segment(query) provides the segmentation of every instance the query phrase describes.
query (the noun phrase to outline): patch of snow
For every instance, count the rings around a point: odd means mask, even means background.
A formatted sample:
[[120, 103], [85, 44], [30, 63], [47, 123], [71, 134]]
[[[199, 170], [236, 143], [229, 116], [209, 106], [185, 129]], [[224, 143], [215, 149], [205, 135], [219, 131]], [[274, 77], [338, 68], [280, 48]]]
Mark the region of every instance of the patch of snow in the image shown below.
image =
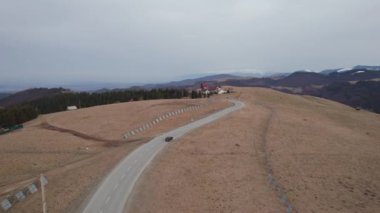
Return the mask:
[[340, 72], [338, 73], [343, 72], [344, 72], [352, 70], [354, 68], [350, 67], [352, 68], [345, 68], [337, 70], [337, 72]]
[[361, 73], [364, 73], [366, 71], [358, 71], [354, 73], [351, 74], [353, 75]]

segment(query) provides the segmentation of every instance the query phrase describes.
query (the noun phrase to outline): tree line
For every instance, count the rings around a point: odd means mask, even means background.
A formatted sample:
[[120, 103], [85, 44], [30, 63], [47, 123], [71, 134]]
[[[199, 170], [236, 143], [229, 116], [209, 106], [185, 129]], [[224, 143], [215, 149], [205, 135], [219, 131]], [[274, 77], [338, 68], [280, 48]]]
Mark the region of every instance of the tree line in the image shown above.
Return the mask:
[[153, 89], [151, 90], [136, 90], [114, 91], [99, 93], [90, 93], [86, 92], [74, 93], [64, 93], [51, 97], [47, 97], [8, 108], [0, 109], [0, 127], [7, 128], [14, 126], [12, 125], [20, 124], [35, 118], [40, 114], [44, 114], [56, 112], [65, 111], [68, 106], [76, 106], [79, 108], [83, 108], [101, 105], [124, 102], [144, 100], [165, 99], [196, 98], [201, 98], [202, 96], [200, 92], [194, 91], [190, 92], [184, 89]]
[[32, 107], [30, 106], [15, 106], [15, 107], [3, 109], [0, 109], [0, 128], [8, 128], [13, 126], [17, 124], [20, 124], [33, 119], [37, 117], [38, 115], [37, 111]]

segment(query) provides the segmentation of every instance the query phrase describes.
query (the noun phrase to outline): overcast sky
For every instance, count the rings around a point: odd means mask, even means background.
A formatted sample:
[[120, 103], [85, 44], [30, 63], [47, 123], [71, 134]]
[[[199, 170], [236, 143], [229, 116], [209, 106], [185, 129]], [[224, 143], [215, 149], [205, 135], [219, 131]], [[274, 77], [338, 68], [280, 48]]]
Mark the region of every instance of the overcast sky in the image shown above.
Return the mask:
[[309, 68], [317, 70], [351, 66], [359, 64], [380, 65], [380, 0], [178, 0], [0, 0], [0, 84], [11, 82], [46, 82], [55, 83], [79, 81], [136, 82], [150, 82], [170, 80], [196, 73], [247, 72], [251, 71], [282, 72]]

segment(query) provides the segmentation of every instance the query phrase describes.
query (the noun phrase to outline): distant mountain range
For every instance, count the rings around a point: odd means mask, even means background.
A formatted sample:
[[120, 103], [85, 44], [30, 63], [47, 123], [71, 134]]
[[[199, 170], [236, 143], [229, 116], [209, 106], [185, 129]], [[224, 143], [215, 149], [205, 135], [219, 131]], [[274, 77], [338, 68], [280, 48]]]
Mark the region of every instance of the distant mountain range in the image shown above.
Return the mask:
[[358, 65], [350, 68], [346, 68], [330, 69], [324, 70], [319, 73], [323, 74], [328, 75], [328, 74], [336, 72], [340, 72], [353, 71], [355, 70], [360, 71], [367, 70], [376, 71], [380, 71], [380, 66], [368, 66], [362, 65]]
[[238, 76], [229, 74], [218, 74], [214, 75], [207, 76], [191, 79], [187, 79], [179, 81], [173, 81], [168, 83], [154, 84], [149, 84], [138, 86], [134, 86], [127, 88], [121, 88], [109, 90], [110, 89], [104, 88], [99, 90], [93, 91], [97, 93], [112, 91], [127, 90], [139, 90], [144, 89], [142, 90], [158, 89], [171, 88], [184, 89], [182, 88], [192, 89], [199, 88], [199, 85], [203, 82], [208, 82], [219, 83], [232, 79], [246, 79], [247, 77]]
[[350, 69], [343, 72], [337, 72], [341, 69], [337, 69], [339, 70], [332, 71], [327, 74], [326, 72], [322, 73], [308, 72], [302, 71], [298, 71], [284, 77], [278, 79], [268, 78], [252, 78], [240, 80], [231, 79], [222, 83], [226, 85], [239, 86], [253, 86], [276, 87], [280, 87], [303, 88], [313, 86], [324, 86], [336, 81], [341, 82], [349, 82], [354, 83], [358, 81], [363, 81], [378, 80], [380, 77], [380, 70], [364, 69]]
[[240, 86], [247, 87], [265, 87], [293, 94], [310, 95], [321, 97], [343, 103], [353, 107], [357, 107], [367, 109], [375, 112], [380, 113], [380, 66], [357, 66], [350, 68], [345, 68], [326, 70], [319, 73], [304, 71], [298, 71], [279, 79], [267, 78], [253, 78], [241, 80], [228, 80], [222, 83], [222, 85]]
[[148, 89], [167, 88], [188, 88], [195, 87], [193, 86], [199, 84], [202, 82], [210, 81], [218, 83], [219, 82], [223, 82], [230, 79], [245, 79], [245, 77], [238, 76], [229, 74], [218, 74], [214, 75], [208, 76], [192, 79], [187, 79], [179, 81], [175, 81], [167, 83], [159, 84], [150, 84], [136, 87], [132, 87], [132, 89]]
[[[102, 93], [111, 91], [132, 90], [144, 90], [169, 88], [188, 89], [198, 89], [201, 82], [207, 82], [211, 85], [228, 86], [253, 87], [261, 87], [270, 88], [288, 93], [310, 95], [321, 97], [337, 101], [355, 107], [362, 107], [380, 113], [380, 66], [369, 66], [360, 65], [349, 68], [326, 69], [320, 72], [314, 72], [310, 70], [302, 70], [291, 73], [281, 73], [266, 75], [263, 77], [252, 77], [252, 75], [232, 74], [220, 74], [159, 84], [150, 84], [139, 86], [134, 86], [127, 88], [112, 89], [106, 88], [92, 91], [96, 93]], [[16, 93], [0, 100], [0, 105], [5, 107], [27, 102], [41, 98], [53, 96], [61, 93], [70, 91], [62, 88], [54, 89], [46, 89], [41, 88], [37, 89], [31, 89]]]

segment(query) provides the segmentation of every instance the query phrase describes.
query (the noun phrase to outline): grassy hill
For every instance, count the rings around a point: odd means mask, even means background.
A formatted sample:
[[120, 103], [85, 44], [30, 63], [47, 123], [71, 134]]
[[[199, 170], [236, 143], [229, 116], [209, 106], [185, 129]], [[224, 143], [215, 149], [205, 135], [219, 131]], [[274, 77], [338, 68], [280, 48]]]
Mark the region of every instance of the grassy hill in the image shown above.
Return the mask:
[[[229, 97], [243, 101], [247, 105], [243, 109], [191, 133], [171, 144], [144, 174], [135, 191], [135, 196], [128, 207], [131, 212], [150, 212], [158, 209], [163, 212], [207, 212], [211, 209], [222, 212], [376, 212], [380, 208], [378, 193], [380, 189], [380, 132], [380, 115], [365, 111], [360, 111], [336, 102], [310, 96], [293, 95], [262, 88], [234, 88], [238, 92]], [[286, 211], [291, 209], [296, 211]]]

